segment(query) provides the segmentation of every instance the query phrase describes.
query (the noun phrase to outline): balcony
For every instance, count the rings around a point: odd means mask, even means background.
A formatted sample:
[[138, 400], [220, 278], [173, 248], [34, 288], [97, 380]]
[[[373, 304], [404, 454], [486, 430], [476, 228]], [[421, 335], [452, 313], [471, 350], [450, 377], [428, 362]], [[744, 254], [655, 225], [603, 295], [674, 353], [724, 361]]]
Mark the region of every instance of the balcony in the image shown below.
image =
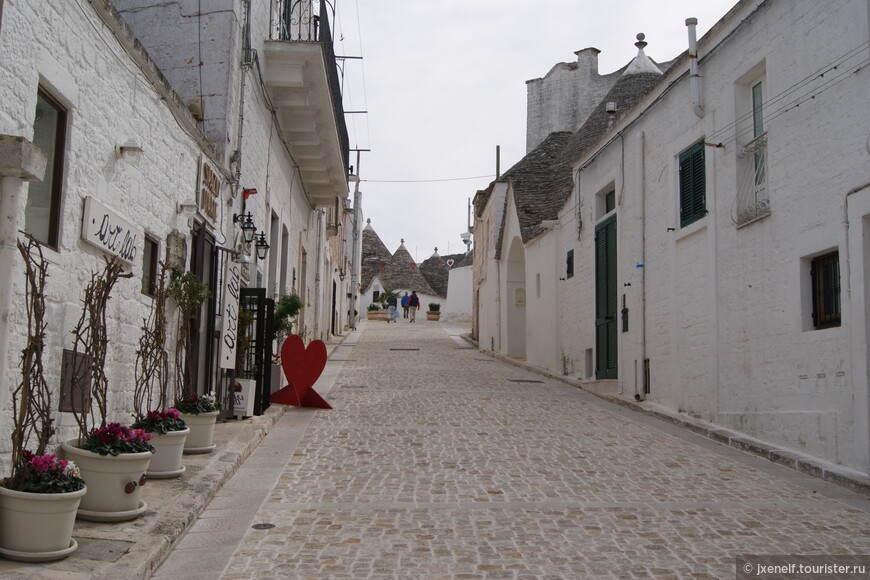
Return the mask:
[[273, 0], [270, 39], [264, 45], [264, 77], [271, 100], [276, 109], [280, 131], [299, 169], [303, 184], [313, 203], [318, 206], [333, 206], [336, 198], [345, 199], [348, 193], [348, 137], [344, 116], [338, 71], [331, 35], [329, 11], [334, 11], [326, 0]]

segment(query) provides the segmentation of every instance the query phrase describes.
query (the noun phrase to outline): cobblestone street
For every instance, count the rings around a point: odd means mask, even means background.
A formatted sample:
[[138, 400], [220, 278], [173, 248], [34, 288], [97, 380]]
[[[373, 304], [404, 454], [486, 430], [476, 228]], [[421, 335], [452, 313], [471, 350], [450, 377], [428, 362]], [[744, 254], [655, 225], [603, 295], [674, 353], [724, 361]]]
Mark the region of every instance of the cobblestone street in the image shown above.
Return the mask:
[[[482, 355], [459, 338], [459, 328], [422, 321], [412, 326], [401, 319], [398, 325], [369, 322], [334, 351], [326, 368], [335, 378], [325, 397], [335, 410], [289, 410], [237, 475], [226, 485], [154, 578], [223, 578], [232, 580], [282, 578], [358, 579], [537, 578], [734, 578], [737, 554], [870, 554], [869, 498], [711, 441], [687, 430], [606, 402], [582, 391]], [[227, 559], [213, 572], [215, 552], [226, 552]]]

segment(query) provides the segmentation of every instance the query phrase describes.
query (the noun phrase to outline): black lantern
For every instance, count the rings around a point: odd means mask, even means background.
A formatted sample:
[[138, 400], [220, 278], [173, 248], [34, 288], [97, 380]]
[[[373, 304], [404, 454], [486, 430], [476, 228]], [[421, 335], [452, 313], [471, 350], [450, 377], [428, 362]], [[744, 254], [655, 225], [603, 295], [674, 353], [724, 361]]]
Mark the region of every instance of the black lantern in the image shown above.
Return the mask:
[[247, 214], [234, 214], [233, 218], [233, 222], [236, 223], [242, 222], [241, 226], [244, 242], [249, 245], [254, 239], [256, 228], [252, 220], [252, 215], [249, 211]]
[[261, 260], [265, 260], [268, 250], [270, 246], [266, 241], [265, 233], [261, 232], [258, 236], [255, 246], [258, 259]]

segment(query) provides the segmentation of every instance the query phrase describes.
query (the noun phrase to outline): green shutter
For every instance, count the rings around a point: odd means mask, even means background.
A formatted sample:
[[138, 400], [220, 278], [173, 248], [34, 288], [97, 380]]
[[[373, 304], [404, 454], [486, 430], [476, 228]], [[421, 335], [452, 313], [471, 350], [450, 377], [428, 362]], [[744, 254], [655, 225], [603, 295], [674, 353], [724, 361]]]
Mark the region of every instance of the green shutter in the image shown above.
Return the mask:
[[596, 377], [600, 379], [617, 379], [617, 308], [618, 302], [616, 280], [617, 255], [616, 220], [614, 215], [597, 227], [595, 240], [596, 250]]
[[679, 162], [680, 210], [680, 226], [684, 227], [706, 215], [705, 182], [705, 153], [703, 143], [698, 143], [680, 155]]

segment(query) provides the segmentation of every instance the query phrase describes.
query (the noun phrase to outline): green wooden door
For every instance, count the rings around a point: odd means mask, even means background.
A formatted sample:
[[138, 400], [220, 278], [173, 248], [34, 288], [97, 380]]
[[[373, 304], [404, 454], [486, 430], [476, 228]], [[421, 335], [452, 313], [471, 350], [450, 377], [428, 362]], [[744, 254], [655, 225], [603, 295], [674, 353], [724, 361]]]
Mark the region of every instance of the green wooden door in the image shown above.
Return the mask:
[[613, 216], [597, 226], [595, 239], [596, 255], [596, 379], [617, 379], [617, 315], [616, 238], [616, 217]]

